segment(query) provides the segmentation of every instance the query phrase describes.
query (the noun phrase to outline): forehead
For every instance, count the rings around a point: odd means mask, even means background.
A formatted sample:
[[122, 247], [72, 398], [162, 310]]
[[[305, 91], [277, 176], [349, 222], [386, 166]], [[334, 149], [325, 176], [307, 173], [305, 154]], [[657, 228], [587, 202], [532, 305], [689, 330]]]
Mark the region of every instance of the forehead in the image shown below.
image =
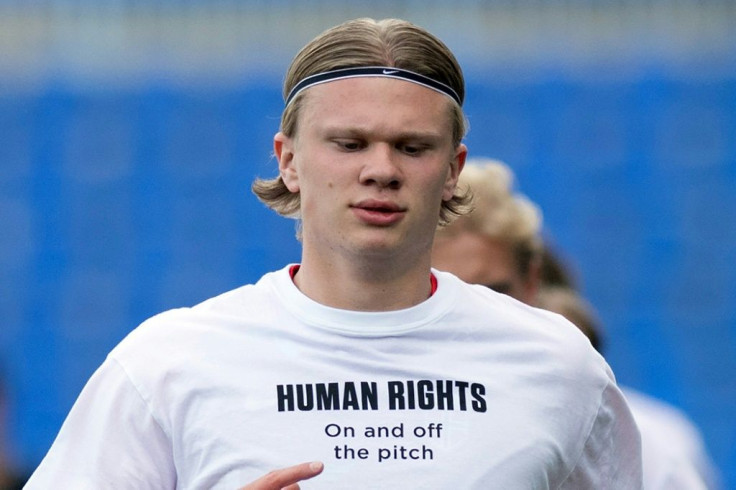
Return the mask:
[[425, 131], [442, 135], [451, 135], [452, 119], [452, 102], [449, 97], [434, 90], [410, 81], [378, 77], [362, 77], [336, 80], [314, 86], [304, 91], [304, 99], [302, 105], [300, 118], [310, 125], [327, 126], [331, 125], [368, 126], [382, 125], [387, 128], [410, 128], [415, 131]]

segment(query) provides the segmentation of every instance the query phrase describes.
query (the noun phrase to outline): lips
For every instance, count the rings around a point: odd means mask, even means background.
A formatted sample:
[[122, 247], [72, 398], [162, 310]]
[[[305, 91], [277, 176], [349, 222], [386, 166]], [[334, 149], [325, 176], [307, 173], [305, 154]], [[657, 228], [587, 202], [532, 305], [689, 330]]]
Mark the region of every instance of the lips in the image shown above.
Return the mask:
[[393, 202], [387, 201], [370, 199], [361, 201], [351, 206], [354, 213], [360, 220], [367, 224], [377, 226], [389, 226], [403, 219], [406, 210], [402, 207]]

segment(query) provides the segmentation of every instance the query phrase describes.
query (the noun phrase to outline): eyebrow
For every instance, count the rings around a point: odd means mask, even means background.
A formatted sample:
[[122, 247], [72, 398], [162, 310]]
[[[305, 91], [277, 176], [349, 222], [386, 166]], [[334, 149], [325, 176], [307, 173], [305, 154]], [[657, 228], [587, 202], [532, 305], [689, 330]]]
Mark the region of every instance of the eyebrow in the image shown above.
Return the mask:
[[[423, 140], [440, 141], [447, 135], [433, 131], [414, 131], [410, 130], [400, 132], [392, 135], [391, 140], [399, 141], [414, 140]], [[356, 126], [326, 126], [321, 131], [326, 134], [335, 134], [346, 137], [364, 137], [376, 132], [368, 128], [363, 128]]]

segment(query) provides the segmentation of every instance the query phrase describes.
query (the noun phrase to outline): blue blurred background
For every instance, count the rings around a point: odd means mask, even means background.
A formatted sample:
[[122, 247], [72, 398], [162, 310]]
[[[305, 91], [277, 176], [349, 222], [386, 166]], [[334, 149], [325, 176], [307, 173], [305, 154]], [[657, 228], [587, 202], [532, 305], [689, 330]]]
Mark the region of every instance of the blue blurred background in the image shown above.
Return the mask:
[[298, 48], [326, 27], [357, 16], [405, 18], [432, 30], [456, 52], [467, 73], [470, 156], [497, 157], [513, 166], [521, 190], [543, 207], [546, 232], [559, 250], [575, 264], [585, 294], [598, 309], [607, 331], [608, 359], [620, 381], [678, 406], [698, 424], [729, 489], [736, 487], [736, 2], [711, 0], [405, 1], [68, 0], [0, 1], [0, 368], [9, 393], [8, 440], [12, 462], [31, 471], [44, 455], [81, 388], [109, 350], [142, 320], [167, 308], [189, 305], [247, 282], [300, 256], [293, 223], [265, 209], [248, 190], [253, 177], [275, 175], [270, 143], [282, 109], [280, 86], [283, 73]]

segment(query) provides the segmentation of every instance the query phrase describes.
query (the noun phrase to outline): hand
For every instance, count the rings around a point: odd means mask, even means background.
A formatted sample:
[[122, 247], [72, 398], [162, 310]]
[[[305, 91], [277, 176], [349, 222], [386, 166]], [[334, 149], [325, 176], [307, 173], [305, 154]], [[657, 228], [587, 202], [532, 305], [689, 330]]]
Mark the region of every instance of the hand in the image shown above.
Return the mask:
[[310, 462], [297, 465], [272, 471], [255, 481], [254, 481], [239, 490], [299, 490], [298, 482], [309, 479], [321, 473], [324, 467], [323, 463], [319, 462]]

